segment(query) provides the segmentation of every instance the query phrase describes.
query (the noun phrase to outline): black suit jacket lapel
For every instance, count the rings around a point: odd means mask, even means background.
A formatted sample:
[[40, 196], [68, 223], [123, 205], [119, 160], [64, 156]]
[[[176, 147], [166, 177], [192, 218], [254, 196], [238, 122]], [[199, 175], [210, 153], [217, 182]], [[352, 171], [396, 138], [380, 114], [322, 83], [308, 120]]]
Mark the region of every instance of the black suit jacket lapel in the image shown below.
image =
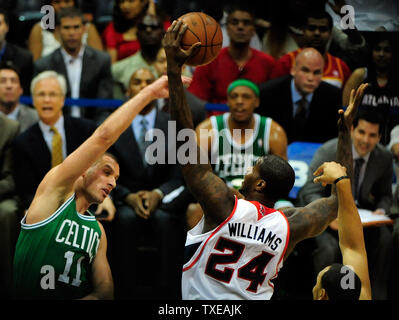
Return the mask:
[[288, 77], [285, 81], [286, 81], [286, 85], [285, 83], [284, 87], [283, 97], [285, 97], [286, 101], [287, 102], [283, 104], [289, 106], [288, 110], [285, 110], [288, 119], [291, 119], [291, 125], [293, 122], [293, 104], [292, 100], [291, 83], [292, 77]]
[[55, 71], [65, 76], [67, 84], [67, 92], [66, 96], [69, 97], [71, 94], [71, 92], [69, 80], [66, 66], [60, 48], [59, 48], [54, 51], [54, 53], [51, 60], [53, 60], [51, 64], [54, 71]]
[[370, 192], [375, 179], [375, 172], [378, 172], [378, 163], [377, 165], [376, 161], [378, 158], [378, 153], [379, 153], [377, 148], [373, 148], [375, 149], [370, 153], [370, 156], [366, 166], [363, 180], [359, 191], [360, 199], [367, 199], [368, 195]]
[[82, 62], [82, 68], [80, 84], [80, 96], [86, 96], [84, 89], [89, 87], [90, 81], [93, 81], [92, 76], [93, 70], [95, 70], [98, 66], [93, 65], [95, 62], [93, 58], [92, 59], [93, 53], [90, 48], [86, 46], [84, 50], [84, 52]]
[[35, 124], [32, 128], [33, 131], [31, 135], [29, 135], [29, 142], [28, 146], [31, 150], [31, 153], [35, 155], [33, 158], [37, 160], [39, 168], [45, 168], [45, 172], [51, 169], [51, 153], [46, 143], [42, 132], [38, 124]]
[[120, 138], [119, 137], [120, 141], [119, 145], [122, 146], [117, 151], [122, 154], [124, 159], [129, 159], [129, 162], [134, 163], [134, 170], [137, 170], [137, 173], [134, 175], [142, 175], [138, 172], [144, 172], [145, 170], [143, 163], [142, 157], [140, 152], [139, 147], [134, 134], [131, 126], [129, 126], [122, 134]]
[[74, 131], [73, 121], [70, 117], [66, 116], [64, 118], [64, 127], [65, 133], [66, 145], [67, 155], [71, 154], [78, 146], [75, 146], [75, 141], [77, 141], [76, 137], [77, 138], [79, 134], [80, 133], [75, 130]]

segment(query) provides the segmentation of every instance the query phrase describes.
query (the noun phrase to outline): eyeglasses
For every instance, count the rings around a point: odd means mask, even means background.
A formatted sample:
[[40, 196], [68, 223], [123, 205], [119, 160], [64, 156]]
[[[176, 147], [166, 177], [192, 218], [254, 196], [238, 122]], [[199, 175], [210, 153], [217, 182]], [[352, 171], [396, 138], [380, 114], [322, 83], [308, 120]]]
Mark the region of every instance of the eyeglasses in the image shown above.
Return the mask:
[[40, 93], [35, 93], [34, 96], [35, 97], [39, 99], [45, 99], [47, 96], [50, 99], [54, 99], [64, 95], [54, 92], [45, 93], [47, 92], [38, 92]]
[[231, 18], [233, 19], [229, 19], [227, 22], [232, 25], [237, 25], [241, 22], [244, 26], [252, 26], [254, 24], [253, 20], [249, 19], [241, 19]]

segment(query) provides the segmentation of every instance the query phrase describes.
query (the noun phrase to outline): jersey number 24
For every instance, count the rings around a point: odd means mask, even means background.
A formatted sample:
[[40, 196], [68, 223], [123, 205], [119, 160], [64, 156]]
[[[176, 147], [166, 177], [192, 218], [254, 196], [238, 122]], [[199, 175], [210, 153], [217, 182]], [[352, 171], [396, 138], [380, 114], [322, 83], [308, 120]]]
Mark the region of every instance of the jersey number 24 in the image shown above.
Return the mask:
[[[241, 256], [245, 248], [244, 244], [222, 237], [220, 237], [214, 248], [215, 249], [223, 253], [223, 254], [213, 253], [209, 256], [205, 271], [206, 274], [222, 282], [229, 283], [234, 273], [235, 269], [226, 267], [222, 270], [217, 268], [217, 265], [221, 265], [237, 263]], [[274, 256], [272, 254], [262, 251], [262, 253], [256, 256], [243, 266], [237, 270], [237, 274], [238, 278], [248, 280], [250, 283], [246, 290], [256, 293], [260, 284], [261, 286], [265, 279], [266, 275], [264, 271], [267, 265]], [[232, 251], [229, 253], [224, 253], [227, 250]]]

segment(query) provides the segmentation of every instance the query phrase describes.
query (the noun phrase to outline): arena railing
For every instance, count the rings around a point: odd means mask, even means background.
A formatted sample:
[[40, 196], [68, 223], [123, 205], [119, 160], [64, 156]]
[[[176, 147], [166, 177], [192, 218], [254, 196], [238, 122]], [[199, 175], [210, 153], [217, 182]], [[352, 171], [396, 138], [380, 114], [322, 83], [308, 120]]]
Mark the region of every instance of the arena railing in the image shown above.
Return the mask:
[[[91, 107], [104, 108], [117, 108], [122, 105], [126, 101], [117, 99], [86, 99], [82, 98], [76, 99], [70, 98], [66, 98], [64, 105], [67, 106]], [[226, 104], [222, 104], [206, 103], [205, 106], [206, 111], [228, 111], [228, 108]], [[28, 105], [32, 105], [32, 96], [20, 96], [20, 102]]]

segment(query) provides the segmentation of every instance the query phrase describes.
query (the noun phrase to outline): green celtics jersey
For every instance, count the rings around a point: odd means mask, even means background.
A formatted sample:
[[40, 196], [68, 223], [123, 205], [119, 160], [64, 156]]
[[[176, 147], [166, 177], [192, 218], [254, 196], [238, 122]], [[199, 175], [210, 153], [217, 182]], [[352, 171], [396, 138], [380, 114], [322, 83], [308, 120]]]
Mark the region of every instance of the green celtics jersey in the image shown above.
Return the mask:
[[14, 262], [14, 280], [16, 299], [74, 299], [83, 297], [92, 291], [91, 280], [91, 266], [97, 252], [101, 237], [101, 229], [95, 218], [91, 213], [84, 215], [77, 212], [74, 194], [59, 207], [57, 211], [43, 221], [33, 224], [26, 224], [26, 216], [21, 222], [21, 230], [16, 247]]
[[211, 117], [211, 121], [214, 132], [217, 133], [217, 139], [213, 139], [211, 154], [211, 162], [215, 173], [226, 181], [228, 185], [238, 188], [240, 187], [247, 168], [254, 165], [257, 159], [262, 156], [269, 153], [269, 138], [272, 119], [254, 113], [255, 124], [252, 134], [243, 145], [236, 141], [241, 141], [241, 130], [234, 130], [231, 132], [227, 122], [231, 113], [225, 113], [221, 115]]

